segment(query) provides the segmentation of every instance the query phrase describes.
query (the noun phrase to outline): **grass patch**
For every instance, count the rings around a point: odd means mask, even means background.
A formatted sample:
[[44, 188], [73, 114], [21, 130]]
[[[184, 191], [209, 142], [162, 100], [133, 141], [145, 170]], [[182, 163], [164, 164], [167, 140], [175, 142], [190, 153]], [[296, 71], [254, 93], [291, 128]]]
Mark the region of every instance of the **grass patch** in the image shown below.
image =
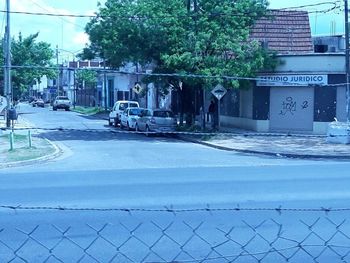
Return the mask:
[[[16, 141], [20, 141], [22, 142], [28, 140], [27, 137], [28, 139], [27, 135], [14, 134], [14, 140]], [[10, 139], [10, 134], [5, 135], [1, 136], [0, 137], [4, 138], [4, 139], [9, 141]]]
[[99, 107], [88, 107], [76, 106], [75, 108], [71, 108], [71, 110], [82, 114], [88, 115], [92, 115], [96, 114], [100, 112], [103, 112], [103, 109]]
[[27, 161], [35, 159], [54, 153], [55, 149], [49, 142], [41, 138], [36, 137], [32, 136], [32, 147], [29, 149], [28, 136], [20, 134], [14, 134], [14, 149], [10, 151], [10, 136], [11, 135], [8, 134], [0, 136], [0, 163], [5, 164], [9, 162], [23, 161]]
[[213, 135], [205, 135], [201, 137], [201, 140], [204, 141], [210, 141], [212, 139]]
[[6, 159], [8, 162], [25, 161], [36, 159], [53, 153], [55, 150], [52, 146], [48, 144], [47, 147], [39, 147], [41, 148], [34, 147], [30, 148], [28, 147], [16, 148], [12, 151], [8, 150], [4, 152], [6, 156]]
[[181, 125], [183, 126], [178, 125], [176, 129], [176, 131], [183, 132], [200, 132], [202, 131], [200, 126], [196, 125], [190, 125], [192, 126], [185, 125]]

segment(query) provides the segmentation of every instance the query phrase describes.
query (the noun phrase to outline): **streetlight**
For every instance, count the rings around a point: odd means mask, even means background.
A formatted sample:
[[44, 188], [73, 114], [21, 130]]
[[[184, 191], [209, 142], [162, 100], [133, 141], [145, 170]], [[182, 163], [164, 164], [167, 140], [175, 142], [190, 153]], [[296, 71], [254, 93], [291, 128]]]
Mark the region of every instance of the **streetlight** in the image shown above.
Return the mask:
[[[76, 51], [71, 51], [59, 48], [56, 45], [57, 63], [58, 66], [58, 55], [59, 51], [65, 52], [71, 54], [72, 56], [73, 62], [75, 62], [76, 54], [84, 50], [82, 49], [80, 49]], [[74, 64], [73, 69], [73, 106], [75, 109], [76, 99], [76, 68]], [[68, 64], [68, 83], [69, 89], [71, 86], [71, 69]], [[70, 58], [68, 56], [68, 63], [69, 63]]]

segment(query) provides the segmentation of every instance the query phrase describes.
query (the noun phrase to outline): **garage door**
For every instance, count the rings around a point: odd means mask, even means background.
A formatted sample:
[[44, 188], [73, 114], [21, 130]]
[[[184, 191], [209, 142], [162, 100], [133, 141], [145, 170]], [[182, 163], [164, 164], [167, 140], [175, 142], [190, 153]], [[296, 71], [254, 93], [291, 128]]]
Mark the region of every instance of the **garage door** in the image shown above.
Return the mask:
[[312, 131], [313, 129], [313, 116], [314, 94], [314, 89], [309, 87], [285, 87], [281, 88], [272, 86], [270, 96], [270, 131], [288, 131], [295, 132], [299, 131], [303, 132]]

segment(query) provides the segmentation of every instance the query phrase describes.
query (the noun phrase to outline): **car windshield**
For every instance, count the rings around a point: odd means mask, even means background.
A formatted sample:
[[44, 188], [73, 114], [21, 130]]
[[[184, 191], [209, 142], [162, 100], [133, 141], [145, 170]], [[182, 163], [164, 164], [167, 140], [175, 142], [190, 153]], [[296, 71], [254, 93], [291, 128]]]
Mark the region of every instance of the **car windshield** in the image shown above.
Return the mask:
[[129, 107], [138, 107], [138, 104], [136, 103], [131, 103], [130, 102]]
[[174, 117], [173, 113], [170, 111], [154, 111], [153, 114], [154, 117], [159, 117], [163, 118]]
[[57, 100], [69, 100], [69, 98], [68, 97], [60, 96], [62, 97], [57, 97]]
[[129, 111], [129, 115], [140, 115], [142, 111], [142, 109], [138, 108], [134, 108], [136, 109], [130, 109]]
[[128, 103], [120, 103], [119, 108], [119, 110], [124, 110], [128, 107]]

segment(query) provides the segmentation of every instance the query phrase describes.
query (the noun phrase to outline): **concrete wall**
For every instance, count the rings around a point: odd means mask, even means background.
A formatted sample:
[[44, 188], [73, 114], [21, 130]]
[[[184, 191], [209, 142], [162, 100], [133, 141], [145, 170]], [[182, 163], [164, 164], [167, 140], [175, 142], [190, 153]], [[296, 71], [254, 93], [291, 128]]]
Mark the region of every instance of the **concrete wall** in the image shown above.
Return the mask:
[[222, 126], [239, 128], [243, 129], [256, 131], [261, 132], [268, 132], [269, 130], [269, 121], [263, 120], [254, 120], [247, 118], [242, 118], [226, 116], [221, 115], [220, 120], [221, 120], [221, 124]]
[[339, 86], [341, 87], [337, 87], [337, 99], [336, 112], [336, 116], [339, 122], [340, 121], [346, 121], [346, 87], [344, 86]]
[[240, 117], [252, 119], [253, 117], [253, 90], [252, 88], [248, 90], [241, 90], [240, 93]]
[[318, 74], [326, 72], [334, 74], [337, 72], [345, 72], [345, 55], [340, 53], [335, 53], [333, 54], [327, 53], [325, 54], [319, 54], [297, 55], [284, 55], [278, 56], [282, 63], [282, 64], [277, 67], [275, 72], [280, 73], [285, 72], [294, 73], [313, 72]]

